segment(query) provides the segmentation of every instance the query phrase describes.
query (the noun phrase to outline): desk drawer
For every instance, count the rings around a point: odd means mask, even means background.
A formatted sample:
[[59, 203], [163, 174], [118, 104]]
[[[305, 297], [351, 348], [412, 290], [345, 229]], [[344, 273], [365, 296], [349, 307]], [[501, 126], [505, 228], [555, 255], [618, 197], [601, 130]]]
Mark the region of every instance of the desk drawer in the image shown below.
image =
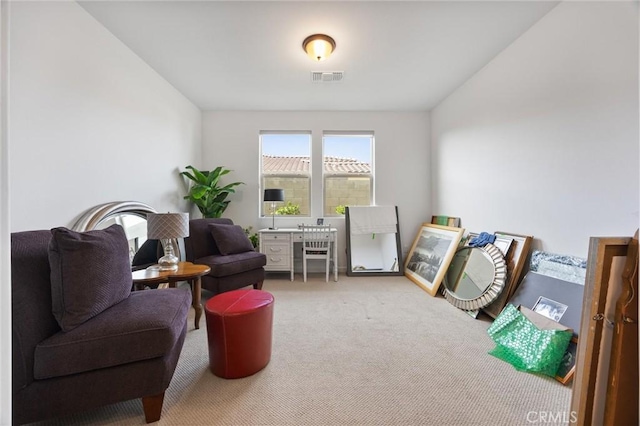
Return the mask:
[[[292, 237], [294, 243], [301, 242], [303, 241], [303, 236], [302, 232], [297, 232], [299, 233], [294, 233]], [[333, 233], [328, 234], [331, 241], [333, 241], [336, 234], [332, 232]]]
[[267, 254], [267, 262], [265, 266], [265, 270], [269, 271], [270, 270], [290, 270], [290, 254]]
[[285, 234], [277, 234], [263, 233], [261, 236], [262, 241], [266, 242], [267, 244], [270, 242], [278, 242], [289, 243], [290, 241], [290, 235], [289, 233]]
[[265, 243], [264, 244], [262, 252], [268, 256], [271, 255], [284, 255], [288, 256], [290, 253], [290, 244], [279, 244], [281, 243], [276, 244], [271, 242]]

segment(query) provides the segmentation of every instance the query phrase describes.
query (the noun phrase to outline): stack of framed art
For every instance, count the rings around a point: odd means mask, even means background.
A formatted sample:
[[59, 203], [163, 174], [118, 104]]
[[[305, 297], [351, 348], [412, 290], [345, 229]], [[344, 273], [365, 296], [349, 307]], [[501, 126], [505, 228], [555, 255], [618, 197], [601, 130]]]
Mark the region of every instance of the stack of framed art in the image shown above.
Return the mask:
[[[465, 236], [465, 229], [459, 227], [460, 218], [444, 216], [432, 216], [432, 222], [422, 224], [405, 261], [405, 275], [432, 296], [436, 296], [441, 284], [445, 284], [444, 294], [449, 302], [468, 313], [475, 318], [480, 309], [495, 320], [508, 303], [525, 307], [545, 317], [572, 329], [574, 334], [556, 376], [556, 380], [568, 385], [575, 373], [578, 344], [577, 331], [580, 327], [580, 313], [582, 305], [582, 283], [564, 281], [558, 277], [543, 275], [532, 270], [550, 270], [578, 277], [582, 274], [569, 269], [576, 266], [585, 267], [580, 259], [538, 252], [531, 272], [523, 279], [530, 256], [533, 236], [500, 231], [494, 232], [495, 240], [485, 246], [495, 251], [506, 266], [506, 279], [500, 292], [484, 303], [490, 303], [484, 306], [480, 301], [476, 307], [471, 303], [474, 299], [462, 292], [458, 296], [456, 288], [450, 289], [452, 276], [454, 284], [471, 280], [482, 293], [483, 298], [491, 296], [486, 294], [493, 286], [479, 286], [477, 278], [481, 268], [477, 267], [465, 275], [459, 263], [467, 264], [471, 259], [471, 255], [464, 256], [464, 250], [481, 249], [477, 247], [469, 247], [469, 242], [480, 234], [471, 232]], [[449, 300], [452, 293], [456, 301]], [[498, 275], [500, 267], [493, 272]]]
[[[457, 249], [462, 245], [465, 229], [461, 227], [440, 225], [435, 223], [423, 223], [420, 228], [405, 261], [405, 275], [432, 296], [436, 295]], [[507, 279], [504, 289], [495, 301], [482, 309], [494, 319], [499, 314], [515, 291], [522, 275], [529, 253], [533, 237], [499, 231], [495, 232], [496, 240], [494, 244], [503, 255], [507, 264]], [[455, 217], [441, 216], [432, 216], [432, 222], [459, 224], [461, 219]], [[472, 232], [465, 241], [467, 242], [476, 234]]]

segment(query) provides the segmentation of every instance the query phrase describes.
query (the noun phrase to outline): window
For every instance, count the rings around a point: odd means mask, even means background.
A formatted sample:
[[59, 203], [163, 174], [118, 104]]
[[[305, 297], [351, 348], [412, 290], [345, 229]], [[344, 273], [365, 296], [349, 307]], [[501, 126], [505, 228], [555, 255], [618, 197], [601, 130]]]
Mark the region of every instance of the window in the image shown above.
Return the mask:
[[[273, 188], [285, 189], [285, 202], [276, 204], [276, 214], [282, 214], [300, 216], [310, 216], [310, 195], [311, 169], [310, 165], [311, 133], [280, 133], [261, 132], [260, 136], [261, 154], [261, 186], [260, 197], [264, 193], [264, 189]], [[272, 215], [270, 202], [262, 202], [261, 216], [268, 216]]]
[[372, 166], [374, 133], [324, 133], [323, 142], [324, 216], [334, 216], [344, 214], [344, 206], [368, 206], [373, 204], [373, 170]]

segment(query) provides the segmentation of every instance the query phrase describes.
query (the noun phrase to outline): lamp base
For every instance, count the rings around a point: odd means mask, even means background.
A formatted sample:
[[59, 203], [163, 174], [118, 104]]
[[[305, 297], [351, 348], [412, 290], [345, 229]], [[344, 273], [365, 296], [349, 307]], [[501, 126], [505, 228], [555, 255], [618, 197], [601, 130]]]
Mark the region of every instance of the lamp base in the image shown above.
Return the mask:
[[162, 271], [176, 271], [178, 268], [178, 264], [179, 260], [176, 256], [172, 255], [165, 255], [158, 260], [159, 270]]
[[162, 239], [161, 241], [164, 248], [165, 255], [158, 259], [159, 271], [177, 271], [178, 267], [179, 258], [174, 255], [174, 251], [172, 241], [171, 239]]

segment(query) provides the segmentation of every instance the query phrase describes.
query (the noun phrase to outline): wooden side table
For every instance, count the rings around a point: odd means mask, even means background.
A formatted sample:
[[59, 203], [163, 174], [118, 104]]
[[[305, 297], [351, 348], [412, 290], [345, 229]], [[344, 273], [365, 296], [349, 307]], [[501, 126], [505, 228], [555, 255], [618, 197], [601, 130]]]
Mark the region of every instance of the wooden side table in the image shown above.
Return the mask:
[[210, 272], [210, 267], [189, 262], [179, 262], [177, 271], [160, 271], [157, 265], [150, 266], [146, 269], [132, 272], [134, 288], [137, 290], [147, 285], [159, 284], [168, 282], [170, 288], [175, 288], [177, 281], [186, 281], [190, 284], [192, 295], [192, 305], [195, 311], [195, 328], [199, 330], [199, 323], [203, 310], [201, 302], [201, 277]]

